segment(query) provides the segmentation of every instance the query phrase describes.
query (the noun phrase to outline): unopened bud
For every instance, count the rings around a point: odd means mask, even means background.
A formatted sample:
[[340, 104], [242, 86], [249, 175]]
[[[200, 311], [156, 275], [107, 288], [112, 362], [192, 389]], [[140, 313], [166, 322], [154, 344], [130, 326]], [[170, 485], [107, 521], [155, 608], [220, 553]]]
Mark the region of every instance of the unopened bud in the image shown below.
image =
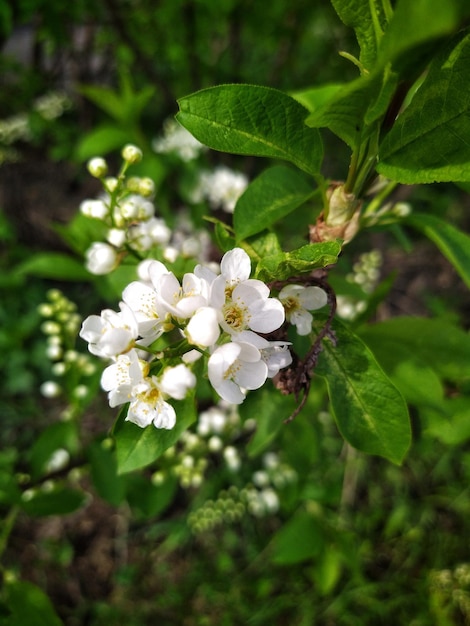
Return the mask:
[[136, 146], [131, 144], [127, 144], [123, 149], [121, 154], [123, 159], [128, 163], [132, 164], [140, 162], [142, 158], [142, 151]]
[[101, 178], [105, 176], [108, 170], [107, 162], [101, 157], [95, 157], [88, 161], [87, 166], [89, 172], [93, 177], [97, 178]]

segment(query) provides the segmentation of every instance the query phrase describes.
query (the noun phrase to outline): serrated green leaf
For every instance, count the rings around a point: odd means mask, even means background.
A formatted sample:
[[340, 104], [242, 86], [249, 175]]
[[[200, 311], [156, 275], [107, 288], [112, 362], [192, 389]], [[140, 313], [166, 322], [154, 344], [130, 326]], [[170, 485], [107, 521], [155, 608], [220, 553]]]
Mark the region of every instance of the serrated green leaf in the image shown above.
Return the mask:
[[176, 443], [182, 432], [186, 430], [196, 418], [194, 401], [191, 397], [179, 402], [174, 402], [177, 418], [175, 427], [170, 430], [156, 428], [152, 425], [145, 428], [141, 428], [130, 422], [124, 422], [116, 428], [115, 434], [117, 453], [118, 473], [123, 474], [146, 466], [153, 462], [170, 447]]
[[337, 341], [337, 346], [325, 340], [315, 373], [326, 379], [332, 411], [342, 436], [354, 447], [366, 453], [382, 456], [395, 463], [401, 463], [409, 447], [411, 440], [410, 422], [406, 404], [402, 396], [381, 368], [370, 351], [361, 339], [340, 322], [336, 321], [333, 326]]
[[413, 213], [406, 219], [406, 223], [417, 229], [434, 242], [441, 252], [453, 265], [467, 286], [470, 287], [470, 236], [469, 236], [453, 226], [447, 221], [438, 218], [434, 216], [420, 213]]
[[319, 173], [323, 155], [322, 143], [318, 131], [306, 127], [304, 121], [308, 112], [301, 104], [283, 92], [270, 88], [251, 85], [223, 85], [202, 90], [178, 100], [180, 110], [176, 117], [181, 124], [185, 127], [200, 141], [213, 149], [236, 154], [259, 156], [287, 160], [309, 174], [315, 175]]
[[444, 320], [403, 316], [358, 329], [358, 333], [374, 353], [381, 354], [388, 350], [392, 352], [400, 345], [405, 346], [414, 357], [432, 368], [445, 379], [456, 382], [464, 380], [470, 376], [470, 335], [461, 329]]
[[6, 582], [5, 587], [7, 606], [11, 612], [6, 623], [10, 626], [63, 626], [63, 623], [57, 615], [50, 600], [39, 587], [30, 582], [14, 580]]
[[266, 170], [251, 183], [239, 199], [235, 208], [233, 222], [237, 240], [239, 241], [260, 232], [287, 215], [308, 200], [314, 193], [312, 186], [303, 175], [291, 168], [280, 165]]
[[431, 65], [427, 77], [416, 93], [407, 109], [400, 115], [380, 146], [377, 170], [382, 174], [393, 180], [407, 184], [415, 184], [452, 181], [470, 181], [470, 144], [467, 139], [470, 133], [470, 66], [468, 61], [470, 54], [470, 35], [468, 31], [458, 35], [435, 59]]

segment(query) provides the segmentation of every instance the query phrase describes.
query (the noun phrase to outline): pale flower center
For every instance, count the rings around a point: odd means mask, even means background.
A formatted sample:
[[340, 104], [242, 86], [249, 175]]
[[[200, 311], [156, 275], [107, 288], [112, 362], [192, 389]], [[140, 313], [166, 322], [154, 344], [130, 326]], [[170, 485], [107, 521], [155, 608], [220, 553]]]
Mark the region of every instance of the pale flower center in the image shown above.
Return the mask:
[[224, 319], [227, 325], [235, 331], [240, 331], [248, 325], [249, 319], [249, 315], [247, 307], [232, 302], [225, 305], [223, 309]]
[[287, 319], [291, 315], [296, 311], [300, 309], [301, 307], [299, 299], [293, 296], [289, 296], [281, 301], [284, 307]]

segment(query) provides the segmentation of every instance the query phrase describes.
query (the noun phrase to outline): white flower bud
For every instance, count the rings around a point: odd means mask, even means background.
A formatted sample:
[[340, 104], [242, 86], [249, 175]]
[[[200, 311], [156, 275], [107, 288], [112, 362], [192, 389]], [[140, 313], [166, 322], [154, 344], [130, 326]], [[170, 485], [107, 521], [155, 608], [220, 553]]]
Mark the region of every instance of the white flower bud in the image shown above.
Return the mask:
[[107, 191], [111, 194], [115, 191], [118, 185], [119, 180], [115, 177], [108, 177], [104, 180], [104, 184]]
[[100, 178], [104, 177], [108, 171], [108, 167], [106, 161], [101, 157], [95, 157], [88, 161], [87, 167], [89, 172], [93, 177]]
[[107, 238], [108, 243], [117, 248], [119, 248], [123, 246], [126, 240], [126, 231], [117, 228], [113, 228], [108, 231]]
[[138, 189], [138, 193], [145, 197], [149, 197], [153, 195], [155, 191], [155, 185], [152, 179], [146, 177], [140, 178]]
[[117, 266], [117, 254], [115, 249], [108, 244], [100, 242], [94, 242], [86, 252], [86, 261], [85, 265], [87, 270], [91, 273], [97, 275], [102, 275], [110, 273]]
[[122, 158], [128, 163], [131, 164], [138, 163], [142, 158], [142, 151], [136, 146], [131, 144], [127, 144], [123, 149], [121, 153]]

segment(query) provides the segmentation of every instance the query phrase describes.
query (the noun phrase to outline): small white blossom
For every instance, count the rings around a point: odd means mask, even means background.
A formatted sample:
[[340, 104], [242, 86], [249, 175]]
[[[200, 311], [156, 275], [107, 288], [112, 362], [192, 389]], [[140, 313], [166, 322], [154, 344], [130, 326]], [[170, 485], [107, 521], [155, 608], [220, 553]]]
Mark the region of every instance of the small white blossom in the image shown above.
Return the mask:
[[319, 309], [327, 304], [327, 295], [325, 291], [319, 287], [313, 286], [306, 287], [301, 285], [289, 284], [284, 287], [279, 294], [279, 299], [285, 308], [286, 314], [286, 319], [292, 324], [296, 326], [298, 335], [307, 335], [311, 332], [313, 317], [308, 311]]
[[89, 344], [88, 348], [91, 353], [101, 357], [108, 358], [113, 357], [126, 352], [132, 348], [138, 336], [138, 323], [132, 311], [124, 302], [120, 304], [121, 311], [117, 312], [107, 309], [102, 311], [100, 316], [92, 315], [85, 319], [79, 334]]
[[241, 404], [245, 398], [245, 392], [241, 389], [257, 389], [263, 385], [267, 378], [268, 370], [266, 363], [262, 360], [260, 351], [253, 344], [245, 343], [231, 342], [218, 347], [209, 358], [208, 365], [208, 375], [210, 382], [220, 397], [234, 404]]

